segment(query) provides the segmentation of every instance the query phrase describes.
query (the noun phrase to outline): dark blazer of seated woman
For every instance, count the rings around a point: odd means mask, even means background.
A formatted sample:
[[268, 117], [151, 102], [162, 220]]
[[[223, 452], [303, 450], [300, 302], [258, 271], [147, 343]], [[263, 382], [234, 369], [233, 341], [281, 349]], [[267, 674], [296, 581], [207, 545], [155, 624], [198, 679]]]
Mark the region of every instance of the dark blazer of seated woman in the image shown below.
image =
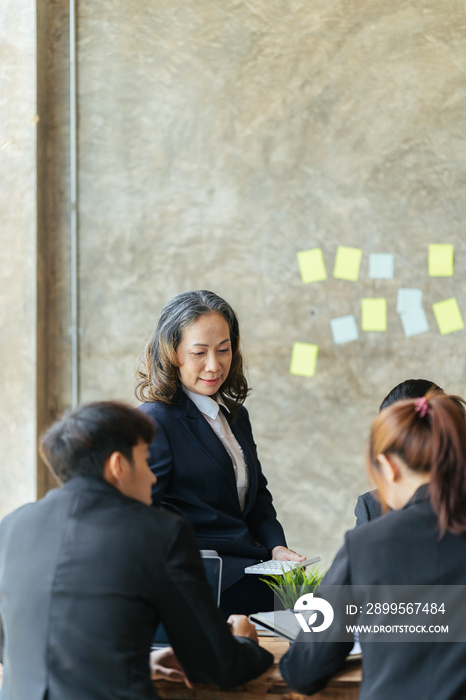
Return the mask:
[[[395, 386], [384, 398], [379, 408], [379, 412], [398, 401], [409, 399], [414, 399], [422, 397], [429, 391], [434, 390], [444, 392], [439, 386], [430, 380], [420, 379], [407, 379]], [[354, 511], [356, 518], [356, 527], [379, 517], [383, 514], [381, 505], [377, 489], [359, 495]]]
[[[373, 425], [370, 442], [370, 466], [382, 496], [395, 509], [383, 517], [346, 533], [344, 544], [323, 580], [323, 584], [374, 586], [430, 585], [434, 588], [442, 584], [466, 586], [466, 527], [464, 513], [466, 498], [466, 430], [463, 409], [447, 396], [435, 392], [422, 399], [400, 402], [381, 412]], [[455, 700], [466, 697], [466, 643], [448, 643], [448, 637], [443, 641], [409, 641], [409, 634], [403, 634], [398, 641], [361, 641], [363, 660], [363, 675], [359, 700], [391, 700], [395, 698], [434, 698], [438, 700]], [[302, 693], [311, 694], [324, 687], [331, 676], [338, 671], [352, 646], [352, 641], [342, 641], [341, 637], [329, 642], [319, 641], [318, 635], [302, 632], [280, 663], [281, 672], [292, 688]], [[357, 611], [351, 624], [368, 624], [368, 616]]]
[[358, 497], [354, 512], [356, 519], [356, 527], [366, 523], [379, 517], [382, 515], [382, 506], [378, 496], [378, 490], [373, 490], [363, 494]]

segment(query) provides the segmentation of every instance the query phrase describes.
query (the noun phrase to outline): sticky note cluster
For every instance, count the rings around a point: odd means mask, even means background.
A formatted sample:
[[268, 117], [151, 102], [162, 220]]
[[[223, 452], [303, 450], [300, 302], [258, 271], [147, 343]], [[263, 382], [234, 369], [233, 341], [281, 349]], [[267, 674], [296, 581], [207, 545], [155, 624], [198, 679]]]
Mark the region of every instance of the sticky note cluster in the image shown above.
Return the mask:
[[[423, 306], [423, 293], [421, 289], [413, 288], [399, 288], [397, 296], [397, 309], [406, 338], [426, 333], [430, 330], [428, 319]], [[387, 299], [379, 297], [361, 299], [361, 331], [366, 332], [387, 332]], [[333, 278], [355, 282], [359, 280], [362, 256], [362, 249], [338, 245], [336, 252], [333, 270]], [[452, 277], [454, 273], [454, 245], [441, 243], [428, 245], [428, 276], [433, 277]], [[325, 281], [328, 276], [321, 247], [297, 252], [299, 266], [302, 282], [307, 283]], [[312, 378], [315, 374], [318, 354], [318, 346], [310, 343], [297, 342], [293, 344], [290, 368], [290, 374]], [[453, 297], [433, 304], [433, 310], [441, 335], [458, 331], [464, 329], [464, 324], [457, 300]], [[342, 344], [359, 340], [359, 332], [355, 316], [350, 314], [331, 319], [330, 326], [334, 343]], [[369, 254], [369, 279], [394, 279], [394, 254], [385, 253]]]
[[[334, 278], [352, 281], [357, 281], [359, 277], [360, 266], [362, 257], [362, 250], [357, 248], [338, 246], [335, 258], [333, 273]], [[299, 267], [302, 281], [305, 283], [323, 281], [327, 279], [327, 274], [322, 251], [320, 248], [314, 248], [297, 253]]]
[[[450, 244], [430, 244], [428, 250], [428, 272], [430, 277], [452, 277], [454, 273], [454, 247]], [[441, 334], [444, 335], [464, 329], [464, 323], [456, 298], [450, 298], [445, 300], [437, 302], [433, 304], [433, 311]]]
[[[334, 278], [358, 282], [362, 257], [362, 249], [344, 246], [337, 246], [333, 272]], [[428, 274], [432, 277], [451, 277], [454, 273], [454, 248], [452, 244], [428, 244]], [[327, 279], [327, 273], [321, 247], [298, 252], [297, 255], [301, 278], [304, 283], [323, 281]], [[378, 253], [369, 255], [369, 278], [374, 279], [394, 279], [394, 255], [387, 253]]]
[[[387, 331], [387, 302], [385, 298], [364, 298], [361, 302], [361, 329], [365, 332]], [[330, 322], [333, 339], [336, 344], [341, 344], [357, 340], [359, 336], [356, 320], [352, 314], [332, 319]]]
[[[338, 246], [336, 253], [333, 271], [334, 278], [351, 281], [358, 281], [359, 277], [362, 257], [362, 250], [358, 248], [342, 246]], [[297, 253], [299, 267], [302, 281], [308, 283], [327, 280], [327, 273], [321, 248], [314, 248]], [[392, 279], [394, 275], [394, 254], [370, 254], [369, 259], [369, 277], [373, 279]]]

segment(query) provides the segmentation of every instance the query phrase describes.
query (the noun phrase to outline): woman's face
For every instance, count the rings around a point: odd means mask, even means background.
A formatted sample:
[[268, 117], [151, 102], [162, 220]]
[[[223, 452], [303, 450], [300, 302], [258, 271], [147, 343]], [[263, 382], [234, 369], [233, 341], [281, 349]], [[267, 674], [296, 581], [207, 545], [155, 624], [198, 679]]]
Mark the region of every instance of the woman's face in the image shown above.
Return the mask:
[[430, 478], [430, 473], [419, 473], [411, 470], [403, 460], [396, 455], [386, 455], [382, 454], [377, 457], [378, 465], [377, 471], [373, 471], [375, 484], [378, 488], [382, 503], [386, 503], [391, 509], [396, 510], [403, 508], [413, 495], [419, 486], [429, 482]]
[[181, 341], [177, 349], [177, 354], [179, 365], [179, 376], [182, 383], [187, 389], [195, 393], [211, 396], [215, 395], [228, 376], [232, 359], [231, 343], [228, 323], [220, 313], [212, 313], [200, 317], [184, 330]]

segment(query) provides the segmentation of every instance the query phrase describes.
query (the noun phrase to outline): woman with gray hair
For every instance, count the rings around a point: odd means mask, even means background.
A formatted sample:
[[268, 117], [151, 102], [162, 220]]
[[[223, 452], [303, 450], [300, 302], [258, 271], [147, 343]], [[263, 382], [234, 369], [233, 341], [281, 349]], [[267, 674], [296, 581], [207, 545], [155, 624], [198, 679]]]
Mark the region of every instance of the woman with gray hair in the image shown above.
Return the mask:
[[288, 549], [257, 454], [247, 410], [243, 406], [249, 390], [243, 367], [238, 319], [231, 306], [212, 291], [201, 290], [181, 293], [168, 302], [162, 310], [156, 327], [146, 346], [139, 370], [136, 394], [142, 402], [140, 409], [153, 418], [157, 428], [157, 434], [151, 446], [149, 464], [157, 479], [153, 492], [153, 502], [182, 516], [191, 522], [199, 548], [217, 550], [223, 560], [223, 574], [221, 608], [228, 615], [234, 612], [246, 614], [273, 608], [273, 597], [269, 588], [256, 576], [243, 574], [246, 566], [268, 559], [303, 561], [303, 557]]

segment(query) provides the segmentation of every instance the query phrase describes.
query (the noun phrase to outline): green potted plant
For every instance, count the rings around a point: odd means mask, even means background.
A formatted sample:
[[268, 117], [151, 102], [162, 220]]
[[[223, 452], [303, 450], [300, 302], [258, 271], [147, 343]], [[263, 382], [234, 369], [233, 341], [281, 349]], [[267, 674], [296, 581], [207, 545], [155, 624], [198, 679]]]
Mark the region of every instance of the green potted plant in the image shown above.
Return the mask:
[[325, 573], [317, 564], [316, 566], [306, 569], [296, 567], [288, 571], [284, 571], [282, 575], [272, 575], [261, 580], [269, 586], [284, 609], [293, 609], [296, 602], [300, 597], [306, 593], [313, 593], [321, 581]]

